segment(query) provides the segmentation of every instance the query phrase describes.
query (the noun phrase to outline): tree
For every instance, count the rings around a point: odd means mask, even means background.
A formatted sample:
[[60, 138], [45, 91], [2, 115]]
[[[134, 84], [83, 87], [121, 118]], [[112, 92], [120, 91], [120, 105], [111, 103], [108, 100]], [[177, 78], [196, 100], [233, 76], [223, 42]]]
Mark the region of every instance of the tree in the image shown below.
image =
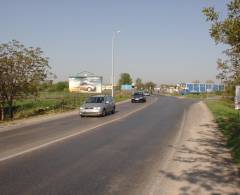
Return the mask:
[[119, 82], [119, 86], [126, 84], [132, 84], [132, 79], [129, 73], [121, 73], [120, 78], [118, 84]]
[[213, 84], [215, 82], [211, 80], [207, 80], [206, 83], [209, 84]]
[[138, 90], [144, 87], [144, 85], [141, 78], [137, 78], [136, 81], [135, 86]]
[[146, 82], [145, 85], [145, 89], [147, 89], [147, 90], [152, 92], [156, 86], [156, 84], [150, 81], [151, 82]]
[[37, 94], [40, 82], [44, 81], [51, 73], [49, 72], [50, 68], [48, 64], [48, 58], [44, 57], [41, 48], [26, 47], [15, 39], [7, 43], [0, 44], [0, 99], [1, 119], [4, 120], [4, 111], [7, 106], [10, 111], [10, 117], [13, 118], [13, 103], [16, 99], [20, 99], [26, 95], [33, 94]]
[[[218, 14], [213, 7], [210, 7], [203, 9], [203, 14], [207, 17], [207, 21], [211, 21], [212, 25], [210, 29], [210, 34], [216, 43], [217, 44], [222, 43], [227, 45], [230, 47], [223, 53], [227, 56], [227, 60], [220, 59], [217, 61], [219, 73], [216, 78], [220, 79], [224, 83], [230, 88], [234, 89], [234, 85], [240, 84], [240, 0], [231, 0], [227, 5], [227, 14], [225, 20], [220, 20], [219, 12]], [[234, 93], [233, 90], [232, 90], [231, 94]]]
[[199, 80], [195, 80], [193, 81], [192, 82], [192, 83], [196, 83], [197, 84], [201, 82]]

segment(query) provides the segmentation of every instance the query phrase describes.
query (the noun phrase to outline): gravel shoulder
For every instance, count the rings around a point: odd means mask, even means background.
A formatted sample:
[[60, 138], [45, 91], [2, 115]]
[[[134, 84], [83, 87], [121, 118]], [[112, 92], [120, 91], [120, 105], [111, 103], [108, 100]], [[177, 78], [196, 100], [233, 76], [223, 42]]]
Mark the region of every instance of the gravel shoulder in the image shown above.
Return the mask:
[[199, 102], [195, 104], [188, 110], [180, 138], [176, 144], [172, 146], [170, 146], [174, 152], [169, 158], [166, 167], [160, 167], [154, 177], [152, 182], [147, 190], [147, 194], [159, 195], [164, 194], [180, 194], [184, 195], [197, 194], [240, 194], [240, 179], [237, 167], [233, 162], [230, 152], [225, 146], [225, 141], [218, 128], [211, 113], [203, 102]]

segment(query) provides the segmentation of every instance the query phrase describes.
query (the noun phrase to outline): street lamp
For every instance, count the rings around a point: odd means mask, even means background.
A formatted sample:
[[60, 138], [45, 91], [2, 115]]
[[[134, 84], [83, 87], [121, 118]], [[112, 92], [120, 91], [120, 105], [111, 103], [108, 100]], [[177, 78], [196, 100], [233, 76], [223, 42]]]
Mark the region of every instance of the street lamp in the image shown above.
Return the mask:
[[115, 44], [115, 40], [116, 36], [120, 33], [120, 30], [116, 31], [114, 31], [112, 37], [112, 98], [114, 95], [114, 53], [115, 47], [114, 49]]

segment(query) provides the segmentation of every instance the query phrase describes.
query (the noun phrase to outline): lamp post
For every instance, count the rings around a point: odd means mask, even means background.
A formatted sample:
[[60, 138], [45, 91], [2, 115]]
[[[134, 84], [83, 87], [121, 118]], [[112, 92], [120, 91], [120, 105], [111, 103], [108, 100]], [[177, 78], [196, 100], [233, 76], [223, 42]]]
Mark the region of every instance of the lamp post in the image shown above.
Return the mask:
[[118, 31], [114, 31], [112, 37], [112, 97], [114, 97], [114, 55], [115, 47], [114, 49], [115, 45], [115, 40], [116, 36], [120, 33], [119, 29]]

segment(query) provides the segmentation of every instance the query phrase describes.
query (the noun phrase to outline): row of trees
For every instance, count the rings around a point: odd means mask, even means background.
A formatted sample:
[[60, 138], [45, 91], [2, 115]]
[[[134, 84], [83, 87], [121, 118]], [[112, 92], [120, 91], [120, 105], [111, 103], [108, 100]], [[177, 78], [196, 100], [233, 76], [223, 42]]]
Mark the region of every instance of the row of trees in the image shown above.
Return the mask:
[[[137, 78], [135, 82], [135, 86], [134, 86], [137, 90], [141, 90], [145, 89], [143, 90], [153, 91], [153, 90], [156, 86], [156, 84], [150, 81], [145, 83], [144, 84], [141, 78]], [[122, 73], [120, 76], [118, 83], [119, 86], [126, 84], [133, 84], [133, 81], [129, 73]]]
[[68, 81], [60, 81], [56, 83], [53, 83], [52, 80], [51, 81], [47, 81], [42, 83], [41, 85], [40, 83], [39, 89], [40, 91], [49, 92], [57, 92], [68, 91], [69, 89], [69, 85]]
[[223, 52], [225, 55], [225, 59], [218, 59], [217, 63], [218, 65], [219, 75], [218, 73], [217, 78], [221, 80], [226, 86], [226, 92], [230, 94], [234, 94], [234, 90], [236, 85], [240, 85], [240, 0], [231, 0], [227, 5], [227, 13], [225, 19], [220, 19], [220, 14], [212, 7], [204, 8], [203, 12], [206, 17], [206, 20], [211, 22], [210, 34], [214, 41], [218, 44], [223, 44], [229, 47]]
[[[213, 84], [215, 82], [211, 80], [206, 80], [205, 83], [209, 84]], [[192, 81], [192, 83], [201, 83], [201, 81], [199, 80], [196, 80]]]

